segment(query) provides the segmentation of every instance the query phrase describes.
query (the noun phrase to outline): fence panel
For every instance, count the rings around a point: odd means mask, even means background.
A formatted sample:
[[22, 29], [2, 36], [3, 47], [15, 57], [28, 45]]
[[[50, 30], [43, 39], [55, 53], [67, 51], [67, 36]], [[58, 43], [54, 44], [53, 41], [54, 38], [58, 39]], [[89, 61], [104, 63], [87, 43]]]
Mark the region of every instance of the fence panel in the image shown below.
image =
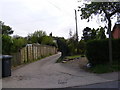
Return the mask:
[[37, 59], [41, 58], [41, 57], [50, 55], [55, 54], [57, 53], [57, 49], [55, 47], [44, 45], [29, 45], [31, 46], [27, 46], [23, 48], [19, 51], [20, 52], [10, 54], [13, 56], [12, 61], [12, 66], [15, 66], [26, 63], [26, 62], [30, 62]]

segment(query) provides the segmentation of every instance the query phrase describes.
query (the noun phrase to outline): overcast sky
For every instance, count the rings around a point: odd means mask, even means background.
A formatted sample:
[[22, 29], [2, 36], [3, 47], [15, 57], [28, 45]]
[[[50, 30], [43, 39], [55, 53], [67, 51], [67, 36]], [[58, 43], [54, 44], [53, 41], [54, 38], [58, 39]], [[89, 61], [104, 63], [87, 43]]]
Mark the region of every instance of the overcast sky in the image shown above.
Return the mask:
[[[71, 29], [74, 34], [75, 30], [75, 20], [74, 9], [77, 9], [78, 5], [82, 4], [77, 2], [79, 0], [1, 0], [0, 3], [0, 20], [4, 22], [6, 24], [4, 25], [9, 25], [14, 30], [14, 34], [13, 35], [27, 36], [30, 33], [32, 33], [37, 30], [41, 30], [46, 31], [47, 35], [48, 34], [52, 32], [53, 34], [53, 36], [58, 36], [62, 37], [69, 38], [69, 30]], [[88, 26], [88, 27], [95, 28], [99, 27], [101, 23], [99, 23], [97, 19], [97, 22], [95, 19], [88, 23], [86, 20], [81, 20], [79, 14], [80, 14], [78, 11], [78, 33], [79, 37], [81, 37], [83, 29]]]

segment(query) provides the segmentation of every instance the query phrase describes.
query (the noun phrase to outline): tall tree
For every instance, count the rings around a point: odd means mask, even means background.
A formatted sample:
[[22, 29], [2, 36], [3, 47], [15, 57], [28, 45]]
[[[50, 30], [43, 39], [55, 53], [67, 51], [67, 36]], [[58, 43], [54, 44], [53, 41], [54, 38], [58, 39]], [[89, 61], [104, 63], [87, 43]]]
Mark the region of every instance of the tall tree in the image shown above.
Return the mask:
[[[2, 38], [2, 54], [10, 54], [11, 50], [11, 48], [13, 44], [11, 36], [8, 35], [13, 34], [13, 31], [11, 27], [6, 25], [1, 21], [0, 22], [0, 29], [2, 30], [2, 34], [1, 36], [0, 34], [0, 38]], [[1, 34], [1, 30], [0, 33]]]
[[51, 37], [52, 37], [52, 32], [48, 35]]
[[12, 45], [11, 50], [12, 48], [11, 52], [16, 52], [20, 50], [21, 48], [26, 46], [27, 42], [27, 40], [25, 38], [21, 37], [15, 37], [17, 38], [12, 38]]
[[46, 32], [41, 30], [37, 30], [39, 31], [35, 31], [34, 33], [28, 35], [28, 43], [41, 43], [43, 35], [44, 36], [46, 36]]
[[44, 37], [40, 37], [42, 38], [41, 43], [41, 44], [53, 46], [56, 46], [56, 43], [55, 43], [53, 38], [50, 36], [42, 36]]
[[91, 33], [91, 37], [92, 41], [94, 39], [96, 39], [97, 34], [97, 30], [95, 30], [94, 28], [92, 29], [90, 35]]
[[102, 16], [101, 21], [107, 21], [108, 23], [108, 31], [111, 30], [111, 17], [117, 15], [117, 13], [120, 13], [120, 2], [93, 2], [90, 4], [85, 4], [85, 6], [83, 7], [79, 7], [81, 11], [81, 15], [80, 15], [82, 19], [90, 19], [90, 17], [93, 18], [93, 15], [101, 15]]
[[63, 58], [68, 55], [69, 51], [68, 49], [67, 40], [62, 37], [56, 37], [58, 48], [59, 51], [62, 52], [61, 58]]
[[83, 33], [82, 41], [83, 40], [87, 41], [91, 39], [91, 28], [88, 27], [84, 28]]
[[106, 39], [105, 30], [105, 28], [101, 27], [97, 29], [97, 33], [96, 38], [99, 39]]
[[10, 26], [4, 25], [4, 23], [2, 23], [2, 34], [7, 35], [13, 34], [13, 32], [14, 32]]
[[88, 19], [89, 21], [90, 16], [92, 19], [93, 15], [100, 15], [104, 17], [100, 20], [102, 21], [106, 21], [108, 25], [107, 27], [107, 31], [109, 35], [109, 51], [110, 65], [112, 62], [112, 44], [111, 37], [112, 39], [111, 30], [111, 17], [116, 15], [120, 15], [116, 13], [120, 13], [120, 2], [93, 2], [90, 4], [85, 4], [85, 6], [83, 7], [79, 7], [81, 12], [81, 15], [80, 15], [82, 19]]
[[2, 54], [10, 54], [11, 53], [11, 49], [12, 45], [13, 45], [11, 36], [6, 35], [2, 35]]

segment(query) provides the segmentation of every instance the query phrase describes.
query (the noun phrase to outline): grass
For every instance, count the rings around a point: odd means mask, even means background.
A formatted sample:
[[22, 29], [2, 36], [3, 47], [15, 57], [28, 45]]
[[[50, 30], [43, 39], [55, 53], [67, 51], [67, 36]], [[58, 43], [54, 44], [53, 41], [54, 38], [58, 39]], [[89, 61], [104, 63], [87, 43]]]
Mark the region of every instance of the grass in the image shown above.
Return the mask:
[[75, 55], [71, 56], [67, 56], [64, 58], [71, 59], [77, 58], [82, 56], [80, 55]]
[[110, 64], [101, 64], [103, 65], [99, 64], [101, 65], [96, 65], [96, 66], [89, 69], [89, 71], [95, 73], [99, 74], [111, 72], [120, 71], [120, 65], [116, 64], [108, 65]]
[[62, 57], [58, 58], [59, 59], [55, 62], [57, 63], [61, 63], [65, 58], [66, 57]]
[[74, 55], [72, 56], [64, 56], [59, 58], [56, 62], [56, 63], [60, 63], [65, 59], [72, 59], [80, 57], [83, 57], [83, 55]]

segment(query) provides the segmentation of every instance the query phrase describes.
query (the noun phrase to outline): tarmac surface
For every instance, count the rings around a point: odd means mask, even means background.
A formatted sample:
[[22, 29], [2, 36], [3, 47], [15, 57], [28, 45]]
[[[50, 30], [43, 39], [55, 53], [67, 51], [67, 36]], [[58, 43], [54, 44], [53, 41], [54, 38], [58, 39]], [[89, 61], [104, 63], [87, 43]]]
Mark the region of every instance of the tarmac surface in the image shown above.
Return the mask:
[[14, 70], [12, 70], [12, 76], [8, 77], [2, 79], [2, 84], [3, 88], [62, 88], [73, 87], [82, 86], [101, 83], [106, 82], [117, 81], [118, 79], [118, 72], [109, 73], [105, 74], [95, 74], [88, 72], [85, 71], [79, 67], [74, 65], [70, 65], [65, 63], [55, 63], [58, 58], [60, 57], [61, 53], [57, 53], [59, 54], [53, 55], [51, 56], [35, 62], [25, 65]]
[[111, 82], [106, 82], [93, 84], [81, 86], [73, 87], [71, 88], [120, 88], [120, 81], [109, 81]]

